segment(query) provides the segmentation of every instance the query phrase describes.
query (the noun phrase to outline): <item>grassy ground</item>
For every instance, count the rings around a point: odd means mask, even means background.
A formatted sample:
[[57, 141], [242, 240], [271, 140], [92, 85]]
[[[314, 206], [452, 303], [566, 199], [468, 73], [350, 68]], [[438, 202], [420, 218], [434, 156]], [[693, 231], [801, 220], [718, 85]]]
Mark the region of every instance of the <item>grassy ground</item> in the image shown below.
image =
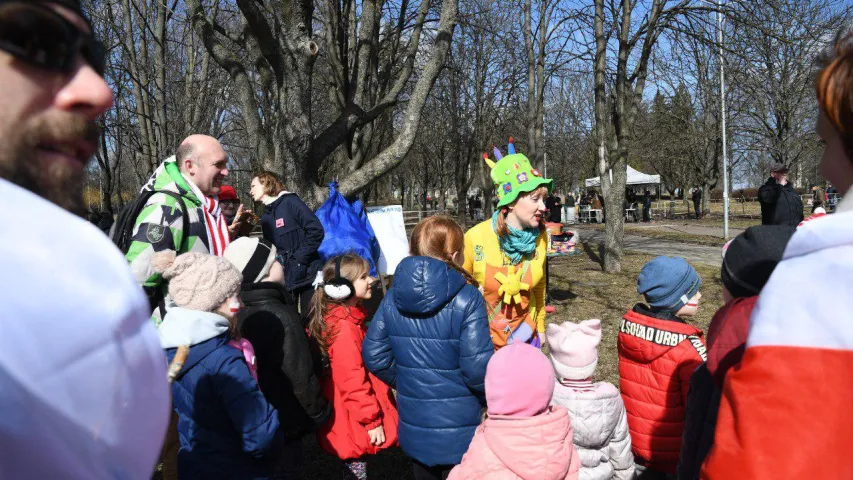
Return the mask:
[[[761, 224], [760, 216], [755, 218], [751, 218], [729, 217], [729, 226], [733, 228], [748, 228], [748, 227]], [[694, 219], [688, 220], [702, 226], [721, 227], [723, 226], [723, 219], [721, 214], [719, 215], [709, 215], [704, 217], [697, 221]]]
[[[712, 246], [722, 246], [725, 242], [721, 238], [709, 235], [702, 235], [692, 234], [664, 228], [658, 229], [647, 226], [642, 227], [631, 224], [625, 224], [624, 229], [626, 234], [669, 240], [693, 244]], [[581, 228], [592, 228], [604, 231], [604, 224], [584, 224]]]
[[[743, 222], [748, 226], [756, 224], [760, 224], [761, 216], [761, 207], [759, 201], [740, 202], [730, 199], [729, 206], [729, 210], [730, 220], [739, 220]], [[667, 201], [653, 202], [653, 210], [656, 215], [665, 212], [673, 212], [678, 218], [691, 217], [695, 216], [692, 202], [679, 200], [671, 204]], [[722, 222], [722, 218], [724, 206], [721, 201], [709, 202], [709, 208], [704, 214], [709, 214], [718, 219]], [[805, 198], [803, 202], [804, 208], [804, 215], [807, 216], [811, 213], [811, 209]]]

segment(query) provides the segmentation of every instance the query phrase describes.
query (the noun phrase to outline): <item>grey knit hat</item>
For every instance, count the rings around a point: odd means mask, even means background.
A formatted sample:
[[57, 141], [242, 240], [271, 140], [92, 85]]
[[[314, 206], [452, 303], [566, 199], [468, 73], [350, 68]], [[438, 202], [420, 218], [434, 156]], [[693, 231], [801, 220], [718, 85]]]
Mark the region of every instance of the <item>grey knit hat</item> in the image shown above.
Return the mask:
[[169, 283], [168, 291], [170, 296], [177, 306], [188, 309], [211, 312], [216, 310], [231, 296], [239, 293], [243, 276], [239, 270], [227, 259], [206, 254], [191, 252], [176, 256], [175, 251], [167, 250], [156, 253], [152, 256], [152, 264], [154, 271], [161, 274]]

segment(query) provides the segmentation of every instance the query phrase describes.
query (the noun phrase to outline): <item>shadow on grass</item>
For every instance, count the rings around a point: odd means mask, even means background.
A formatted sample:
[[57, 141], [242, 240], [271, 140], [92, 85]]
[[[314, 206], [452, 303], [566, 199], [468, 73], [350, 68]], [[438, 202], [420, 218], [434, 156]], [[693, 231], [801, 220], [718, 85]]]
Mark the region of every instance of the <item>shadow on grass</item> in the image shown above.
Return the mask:
[[584, 251], [591, 260], [596, 263], [602, 268], [604, 267], [603, 260], [603, 255], [604, 249], [603, 245], [599, 244], [592, 244], [588, 241], [582, 243]]
[[576, 293], [572, 292], [570, 288], [568, 289], [550, 289], [550, 296], [554, 301], [561, 302], [573, 300], [579, 296]]

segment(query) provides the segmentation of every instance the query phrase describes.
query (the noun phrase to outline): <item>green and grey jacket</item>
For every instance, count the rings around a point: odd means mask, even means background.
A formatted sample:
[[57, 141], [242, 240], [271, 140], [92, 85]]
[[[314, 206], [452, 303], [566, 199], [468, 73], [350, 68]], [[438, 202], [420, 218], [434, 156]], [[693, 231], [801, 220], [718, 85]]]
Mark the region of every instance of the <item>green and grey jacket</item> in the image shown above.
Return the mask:
[[[156, 169], [141, 191], [151, 190], [158, 192], [167, 190], [180, 195], [189, 216], [189, 232], [184, 232], [183, 212], [176, 199], [170, 195], [159, 193], [152, 195], [136, 219], [133, 231], [132, 241], [126, 256], [137, 282], [144, 287], [160, 287], [167, 293], [167, 282], [157, 273], [153, 271], [151, 260], [153, 253], [165, 250], [174, 250], [179, 254], [189, 252], [209, 253], [208, 240], [203, 211], [204, 205], [197, 188], [193, 188], [180, 171], [175, 161], [175, 157], [170, 157]], [[159, 325], [161, 321], [159, 311], [155, 310], [151, 318]], [[187, 242], [183, 241], [185, 235], [188, 235]], [[167, 305], [170, 299], [166, 296]]]

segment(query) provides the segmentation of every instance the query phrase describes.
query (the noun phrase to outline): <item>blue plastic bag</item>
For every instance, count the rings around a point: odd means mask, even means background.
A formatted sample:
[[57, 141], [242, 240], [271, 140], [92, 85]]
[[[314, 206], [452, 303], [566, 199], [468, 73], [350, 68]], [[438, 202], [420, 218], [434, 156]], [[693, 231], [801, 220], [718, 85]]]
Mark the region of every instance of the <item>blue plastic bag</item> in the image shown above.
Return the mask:
[[364, 258], [370, 265], [370, 276], [377, 277], [376, 263], [378, 259], [378, 242], [368, 220], [362, 204], [358, 200], [351, 205], [337, 190], [338, 183], [333, 181], [329, 185], [329, 197], [317, 211], [316, 215], [325, 229], [325, 237], [319, 248], [319, 254], [325, 261], [332, 257], [346, 253], [354, 253]]
[[365, 207], [360, 199], [356, 199], [351, 205], [352, 209], [363, 222], [369, 235], [371, 244], [371, 254], [374, 264], [378, 264], [381, 252], [379, 243], [371, 224], [370, 224]]

